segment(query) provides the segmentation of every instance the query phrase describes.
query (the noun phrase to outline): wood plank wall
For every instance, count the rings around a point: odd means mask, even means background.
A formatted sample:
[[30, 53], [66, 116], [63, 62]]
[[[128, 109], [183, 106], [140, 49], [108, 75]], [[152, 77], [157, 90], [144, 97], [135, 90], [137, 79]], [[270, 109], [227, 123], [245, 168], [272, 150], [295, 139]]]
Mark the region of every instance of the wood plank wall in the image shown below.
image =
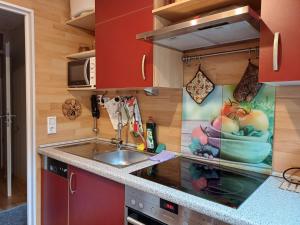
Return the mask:
[[[275, 130], [273, 156], [273, 171], [281, 171], [289, 167], [300, 165], [300, 120], [298, 119], [300, 114], [300, 86], [294, 87], [276, 87], [276, 95]], [[181, 111], [182, 103], [182, 90], [172, 90], [161, 90], [161, 94], [155, 97], [145, 96], [141, 90], [136, 94], [133, 92], [122, 92], [114, 93], [110, 92], [107, 96], [122, 95], [137, 95], [139, 102], [144, 124], [148, 117], [152, 115], [158, 126], [159, 143], [165, 143], [168, 149], [175, 151], [180, 151]], [[216, 84], [222, 85], [238, 83], [248, 63], [249, 53], [234, 54], [203, 59], [200, 62], [203, 70], [210, 79]], [[111, 138], [115, 136], [115, 132], [112, 127], [106, 110], [101, 109], [101, 118], [99, 122], [100, 133], [98, 137]], [[193, 51], [186, 55], [203, 54], [221, 51], [252, 47], [258, 46], [258, 42], [250, 42], [245, 44], [240, 44], [209, 50]], [[184, 65], [184, 83], [187, 83], [195, 75], [200, 61], [194, 61]], [[127, 128], [123, 129], [123, 139], [127, 141]], [[134, 139], [129, 135], [129, 142], [134, 143], [139, 142], [139, 139]], [[255, 60], [255, 54], [251, 54], [252, 62], [257, 64], [257, 60]]]
[[[89, 92], [82, 93], [78, 92], [71, 93], [66, 91], [66, 60], [63, 56], [77, 51], [79, 44], [92, 44], [93, 37], [87, 33], [63, 24], [69, 15], [69, 5], [68, 0], [5, 0], [11, 3], [33, 9], [35, 13], [36, 74], [37, 114], [37, 144], [94, 136], [91, 130], [92, 124], [89, 109]], [[279, 171], [290, 166], [300, 166], [300, 122], [299, 118], [300, 112], [300, 87], [281, 87], [277, 89], [276, 114], [276, 126], [274, 148], [274, 170]], [[169, 150], [180, 151], [181, 105], [181, 90], [162, 90], [160, 95], [156, 97], [145, 96], [140, 90], [137, 95], [140, 103], [144, 123], [149, 115], [153, 116], [158, 125], [159, 142], [167, 144]], [[217, 59], [213, 58], [202, 61], [203, 67], [214, 82], [221, 84], [227, 84], [238, 81], [247, 63], [247, 54], [244, 54], [242, 61], [238, 55], [227, 56]], [[72, 122], [64, 118], [61, 113], [61, 105], [68, 97], [74, 97], [80, 100], [83, 106], [83, 115], [77, 120]], [[105, 110], [101, 110], [102, 116], [99, 121], [100, 137], [111, 138], [115, 135]], [[46, 133], [46, 118], [50, 115], [56, 115], [58, 120], [58, 134], [49, 136]], [[186, 80], [194, 75], [198, 63], [184, 66]], [[37, 208], [38, 221], [40, 221], [40, 189], [38, 185], [37, 190]], [[38, 171], [37, 176], [37, 184], [41, 183]], [[40, 160], [38, 160], [36, 169], [40, 169]], [[136, 141], [130, 137], [129, 142]], [[122, 95], [135, 93], [129, 92]]]
[[[89, 98], [91, 93], [87, 92], [75, 92], [71, 93], [66, 90], [67, 84], [67, 62], [65, 55], [77, 52], [80, 44], [92, 45], [94, 40], [93, 36], [84, 31], [65, 25], [65, 21], [69, 18], [69, 0], [6, 0], [7, 2], [29, 8], [34, 10], [35, 20], [36, 75], [36, 136], [37, 146], [41, 144], [54, 142], [95, 136], [92, 130], [93, 122], [90, 116], [90, 105]], [[74, 121], [70, 121], [63, 116], [61, 110], [61, 104], [68, 98], [76, 98], [81, 102], [83, 109], [81, 117]], [[40, 223], [40, 171], [41, 163], [39, 155], [37, 161], [37, 219], [39, 225]], [[57, 116], [57, 134], [53, 135], [47, 135], [46, 120], [46, 116]]]

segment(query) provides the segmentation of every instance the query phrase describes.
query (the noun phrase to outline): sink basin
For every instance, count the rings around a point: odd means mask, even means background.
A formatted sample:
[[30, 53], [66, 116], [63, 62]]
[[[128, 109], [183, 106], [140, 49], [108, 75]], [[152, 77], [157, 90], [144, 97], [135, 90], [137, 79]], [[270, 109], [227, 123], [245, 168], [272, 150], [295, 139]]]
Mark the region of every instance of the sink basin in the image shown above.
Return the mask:
[[55, 147], [57, 149], [64, 152], [82, 157], [93, 160], [99, 161], [116, 167], [121, 168], [140, 162], [147, 160], [149, 155], [134, 151], [133, 149], [128, 146], [122, 146], [122, 150], [117, 150], [116, 145], [112, 144], [108, 142], [103, 142], [87, 141], [89, 142], [77, 143], [63, 146]]
[[140, 162], [147, 160], [149, 157], [148, 155], [138, 152], [127, 150], [117, 150], [112, 152], [100, 153], [94, 154], [93, 159], [99, 161], [113, 166], [122, 168]]

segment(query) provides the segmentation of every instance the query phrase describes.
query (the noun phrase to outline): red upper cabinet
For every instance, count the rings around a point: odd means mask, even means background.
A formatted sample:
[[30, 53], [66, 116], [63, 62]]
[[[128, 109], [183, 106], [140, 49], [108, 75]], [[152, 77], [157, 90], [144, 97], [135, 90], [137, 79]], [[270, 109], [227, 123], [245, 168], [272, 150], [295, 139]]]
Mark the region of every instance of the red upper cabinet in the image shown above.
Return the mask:
[[[261, 12], [262, 22], [261, 27], [260, 50], [260, 67], [259, 82], [278, 82], [278, 84], [284, 84], [285, 82], [296, 81], [300, 81], [299, 65], [300, 53], [300, 28], [298, 30], [300, 18], [300, 1], [298, 0], [278, 1], [262, 0]], [[276, 36], [279, 35], [279, 37], [276, 41]], [[276, 68], [276, 64], [278, 64], [278, 68]]]
[[107, 16], [121, 14], [122, 15], [107, 20], [103, 17], [101, 15], [97, 16], [100, 22], [96, 24], [96, 47], [97, 69], [97, 88], [119, 88], [142, 87], [149, 87], [153, 86], [153, 45], [142, 41], [136, 40], [136, 34], [153, 29], [153, 19], [152, 10], [153, 6], [152, 1], [136, 1], [129, 0], [125, 1], [118, 1], [117, 6], [116, 14], [109, 11], [114, 10], [109, 7], [106, 9], [96, 5], [96, 15], [103, 10], [107, 11]]
[[84, 225], [82, 224], [90, 225], [119, 225], [124, 223], [124, 208], [125, 196], [124, 185], [115, 182], [79, 169], [71, 166], [69, 166], [69, 211], [69, 225]]
[[95, 0], [96, 8], [96, 24], [102, 22], [106, 21], [119, 16], [127, 14], [127, 13], [142, 9], [143, 8], [154, 5], [153, 4], [153, 0], [102, 0]]

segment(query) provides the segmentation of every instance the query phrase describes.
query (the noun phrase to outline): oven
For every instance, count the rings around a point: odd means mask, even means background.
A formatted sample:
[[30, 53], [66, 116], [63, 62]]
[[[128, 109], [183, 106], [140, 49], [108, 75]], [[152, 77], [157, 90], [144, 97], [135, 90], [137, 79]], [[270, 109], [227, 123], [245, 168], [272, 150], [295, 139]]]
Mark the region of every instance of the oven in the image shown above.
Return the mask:
[[138, 211], [128, 207], [126, 207], [126, 211], [125, 224], [128, 225], [168, 225], [155, 219]]
[[205, 225], [217, 224], [220, 225], [228, 225], [225, 223], [205, 215], [199, 213], [166, 200], [159, 197], [136, 189], [128, 186], [125, 186], [125, 225], [200, 225], [198, 224]]

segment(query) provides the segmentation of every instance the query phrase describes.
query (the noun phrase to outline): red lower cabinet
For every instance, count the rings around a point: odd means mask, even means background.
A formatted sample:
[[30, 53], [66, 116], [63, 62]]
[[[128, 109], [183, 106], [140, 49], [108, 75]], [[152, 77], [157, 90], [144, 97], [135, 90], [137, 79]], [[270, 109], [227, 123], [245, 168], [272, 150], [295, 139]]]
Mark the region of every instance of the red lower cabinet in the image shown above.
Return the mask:
[[42, 225], [119, 225], [124, 224], [124, 213], [125, 191], [124, 185], [115, 182], [68, 165], [68, 179], [66, 173], [64, 177], [56, 174], [48, 170], [42, 170]]
[[42, 170], [42, 175], [41, 173], [42, 181], [42, 225], [68, 225], [68, 182], [67, 178], [62, 177], [55, 174], [51, 172], [46, 170]]
[[69, 166], [69, 180], [70, 184], [69, 193], [69, 225], [119, 225], [124, 224], [124, 201], [125, 196], [124, 185], [115, 182], [98, 176], [74, 167]]

